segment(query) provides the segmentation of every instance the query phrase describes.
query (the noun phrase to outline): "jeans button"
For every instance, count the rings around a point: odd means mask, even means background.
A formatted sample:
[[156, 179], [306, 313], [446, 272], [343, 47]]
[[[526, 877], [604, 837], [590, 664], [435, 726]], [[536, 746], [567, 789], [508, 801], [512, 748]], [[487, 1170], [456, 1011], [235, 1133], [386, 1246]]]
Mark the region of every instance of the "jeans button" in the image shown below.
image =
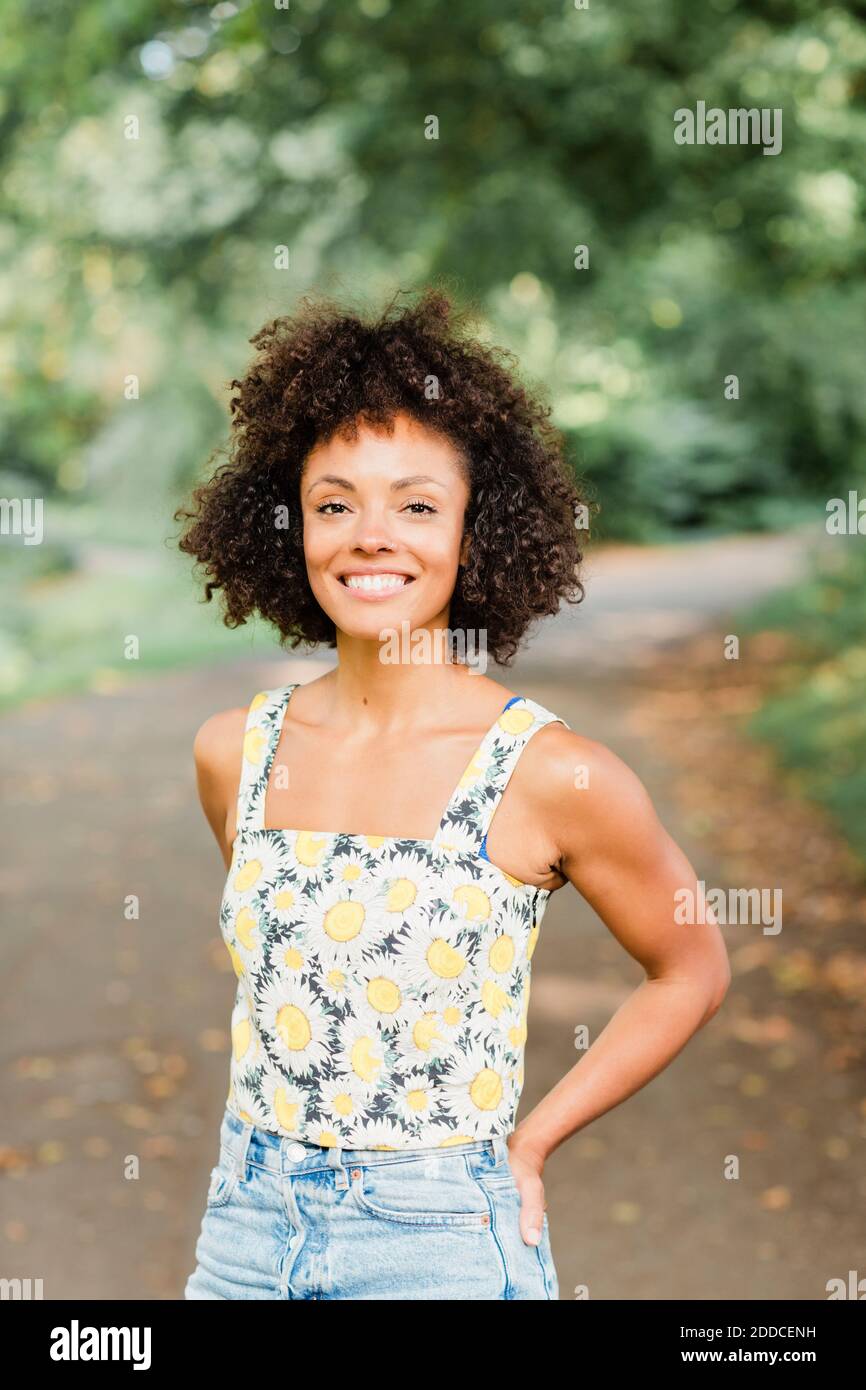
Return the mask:
[[302, 1144], [298, 1143], [293, 1143], [288, 1148], [287, 1153], [290, 1158], [295, 1161], [299, 1161], [304, 1158], [306, 1150]]

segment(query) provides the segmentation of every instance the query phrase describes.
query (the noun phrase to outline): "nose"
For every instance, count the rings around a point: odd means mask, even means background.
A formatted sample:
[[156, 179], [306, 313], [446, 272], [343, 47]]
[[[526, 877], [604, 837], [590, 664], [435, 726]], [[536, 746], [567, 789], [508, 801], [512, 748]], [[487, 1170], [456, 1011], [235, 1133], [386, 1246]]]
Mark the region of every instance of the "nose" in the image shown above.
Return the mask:
[[366, 510], [359, 513], [351, 540], [351, 548], [355, 551], [360, 551], [366, 554], [373, 554], [383, 551], [394, 551], [395, 543], [389, 533], [387, 524], [382, 517]]
[[396, 550], [394, 544], [387, 540], [368, 535], [355, 540], [351, 546], [352, 552], [370, 555], [380, 553], [392, 553]]

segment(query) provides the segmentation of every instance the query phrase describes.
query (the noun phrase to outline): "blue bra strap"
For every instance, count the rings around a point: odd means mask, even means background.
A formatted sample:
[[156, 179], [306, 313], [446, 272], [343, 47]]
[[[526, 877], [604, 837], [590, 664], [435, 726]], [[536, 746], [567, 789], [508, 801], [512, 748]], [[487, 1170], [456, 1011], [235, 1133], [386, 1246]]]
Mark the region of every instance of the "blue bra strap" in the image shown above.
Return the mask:
[[566, 722], [528, 697], [518, 695], [511, 697], [473, 755], [444, 812], [433, 844], [447, 851], [457, 849], [476, 854], [490, 862], [486, 848], [487, 830], [505, 787], [524, 747], [535, 732], [548, 722]]

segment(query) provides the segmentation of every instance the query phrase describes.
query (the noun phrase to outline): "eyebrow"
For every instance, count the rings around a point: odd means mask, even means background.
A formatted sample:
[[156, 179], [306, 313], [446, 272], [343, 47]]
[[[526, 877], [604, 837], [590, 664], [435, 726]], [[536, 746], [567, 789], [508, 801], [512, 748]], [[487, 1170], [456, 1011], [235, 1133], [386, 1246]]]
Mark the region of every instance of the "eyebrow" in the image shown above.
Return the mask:
[[[427, 475], [414, 475], [402, 479], [396, 480], [390, 484], [390, 491], [395, 491], [426, 484], [432, 484], [438, 487], [446, 487], [441, 481]], [[336, 475], [322, 475], [314, 481], [307, 491], [308, 495], [319, 484], [328, 483], [342, 488], [347, 491], [353, 492], [358, 491], [351, 481]]]

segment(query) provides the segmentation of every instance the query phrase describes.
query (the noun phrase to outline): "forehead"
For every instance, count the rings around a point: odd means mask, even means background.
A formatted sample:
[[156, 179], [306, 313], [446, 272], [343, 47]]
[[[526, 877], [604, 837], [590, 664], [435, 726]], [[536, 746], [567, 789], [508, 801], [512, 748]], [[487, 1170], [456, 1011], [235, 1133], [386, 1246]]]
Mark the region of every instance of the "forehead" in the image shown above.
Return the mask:
[[462, 459], [458, 450], [447, 438], [408, 416], [401, 414], [394, 417], [390, 433], [386, 427], [357, 421], [353, 433], [339, 432], [326, 441], [316, 444], [307, 456], [304, 470], [309, 482], [318, 473], [331, 470], [337, 464], [367, 473], [409, 471], [450, 478], [463, 473]]

